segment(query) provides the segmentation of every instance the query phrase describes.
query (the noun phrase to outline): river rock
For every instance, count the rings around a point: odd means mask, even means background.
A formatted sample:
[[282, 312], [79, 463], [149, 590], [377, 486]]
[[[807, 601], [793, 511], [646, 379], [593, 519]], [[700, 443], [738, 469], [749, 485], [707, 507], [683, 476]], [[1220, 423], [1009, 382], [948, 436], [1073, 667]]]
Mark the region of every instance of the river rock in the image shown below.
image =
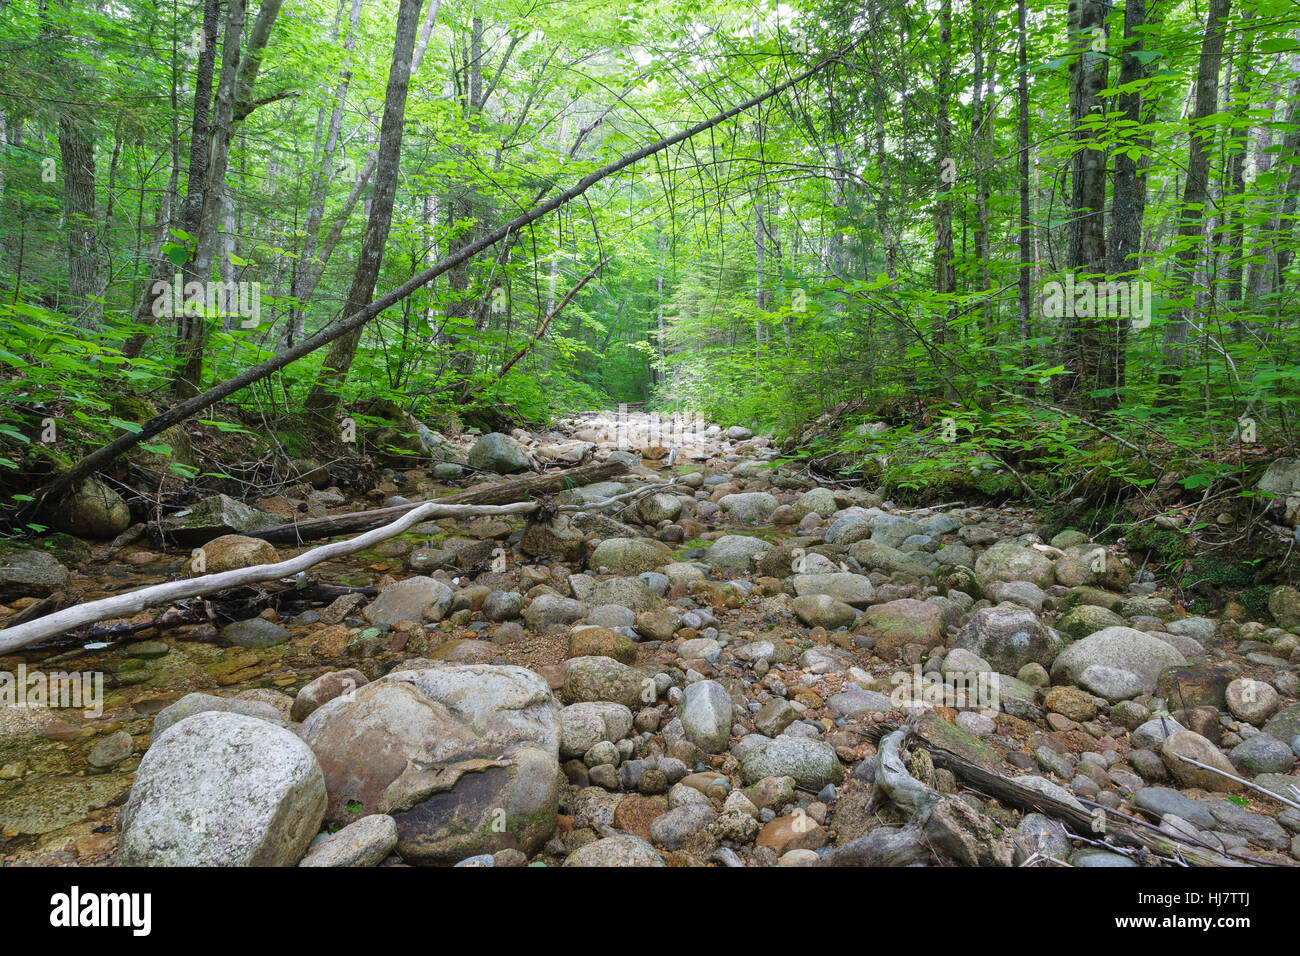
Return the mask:
[[44, 598], [68, 586], [71, 574], [55, 557], [47, 552], [12, 546], [9, 542], [0, 541], [0, 602], [8, 602], [24, 597]]
[[686, 685], [679, 715], [686, 738], [706, 753], [720, 753], [727, 748], [732, 722], [732, 703], [730, 695], [722, 685], [713, 680], [705, 680]]
[[279, 556], [274, 546], [263, 540], [236, 534], [220, 536], [206, 543], [201, 549], [203, 555], [202, 570], [197, 570], [192, 560], [189, 567], [196, 573], [215, 573], [279, 562]]
[[94, 478], [87, 478], [75, 487], [58, 505], [53, 516], [53, 523], [62, 531], [82, 538], [111, 539], [126, 529], [130, 524], [130, 510], [126, 503], [116, 491]]
[[1160, 754], [1171, 775], [1184, 787], [1201, 789], [1213, 792], [1234, 792], [1241, 789], [1241, 783], [1200, 767], [1185, 762], [1181, 757], [1191, 758], [1225, 772], [1237, 776], [1236, 771], [1226, 756], [1206, 738], [1189, 730], [1179, 730], [1170, 735], [1161, 746]]
[[1127, 670], [1138, 676], [1146, 692], [1153, 693], [1160, 673], [1164, 668], [1185, 664], [1183, 656], [1169, 644], [1153, 636], [1132, 628], [1116, 626], [1107, 628], [1069, 645], [1057, 656], [1050, 669], [1052, 680], [1056, 682], [1067, 680], [1077, 683], [1085, 668], [1095, 664]]
[[272, 528], [282, 523], [283, 519], [257, 510], [224, 494], [220, 494], [204, 499], [189, 507], [162, 519], [161, 528], [167, 537], [184, 546], [199, 545], [223, 535], [240, 534]]
[[533, 671], [510, 665], [446, 665], [393, 672], [319, 708], [302, 724], [302, 736], [319, 758], [328, 790], [327, 820], [347, 823], [358, 813], [388, 813], [396, 819], [399, 833], [398, 852], [406, 862], [420, 864], [453, 863], [472, 855], [512, 848], [531, 855], [549, 837], [555, 826], [561, 776], [558, 765], [560, 731], [559, 708], [545, 681]]
[[891, 661], [901, 654], [904, 644], [915, 643], [930, 649], [942, 641], [944, 629], [944, 618], [942, 610], [933, 604], [909, 598], [905, 598], [868, 607], [862, 616], [862, 622], [875, 640], [874, 653], [883, 660]]
[[393, 625], [401, 621], [421, 622], [427, 620], [435, 622], [442, 620], [452, 604], [453, 593], [450, 587], [440, 581], [424, 576], [417, 576], [393, 583], [384, 588], [363, 612], [367, 621], [374, 625]]
[[297, 863], [320, 828], [328, 797], [321, 766], [307, 745], [291, 732], [266, 721], [234, 713], [206, 712], [181, 720], [153, 742], [136, 771], [134, 785], [121, 817], [118, 863], [127, 866], [291, 866]]
[[818, 740], [782, 735], [766, 741], [747, 753], [741, 763], [741, 774], [746, 785], [751, 785], [767, 777], [792, 777], [796, 785], [811, 791], [819, 791], [828, 784], [840, 784], [843, 780], [843, 770], [833, 747], [828, 743]]
[[647, 538], [611, 538], [600, 542], [587, 563], [593, 571], [608, 569], [609, 574], [634, 575], [647, 571], [652, 571], [672, 561], [672, 551], [661, 542]]
[[569, 659], [565, 667], [561, 696], [567, 704], [589, 701], [612, 701], [636, 709], [653, 702], [656, 696], [656, 682], [640, 672], [608, 657], [589, 656]]
[[469, 451], [467, 458], [468, 463], [472, 468], [502, 474], [511, 474], [529, 470], [532, 466], [526, 451], [512, 438], [499, 432], [492, 432], [484, 435], [476, 441]]
[[1041, 622], [1034, 612], [1017, 604], [1004, 603], [976, 611], [954, 639], [954, 646], [971, 652], [986, 660], [1000, 673], [1013, 674], [1031, 662], [1047, 667], [1051, 665], [1066, 642], [1064, 636]]
[[370, 814], [332, 834], [322, 835], [313, 841], [307, 854], [298, 865], [302, 867], [375, 867], [391, 854], [398, 842], [398, 827], [395, 819], [385, 814]]
[[666, 865], [652, 845], [636, 836], [620, 835], [600, 839], [581, 847], [568, 856], [563, 865], [569, 867], [662, 867]]

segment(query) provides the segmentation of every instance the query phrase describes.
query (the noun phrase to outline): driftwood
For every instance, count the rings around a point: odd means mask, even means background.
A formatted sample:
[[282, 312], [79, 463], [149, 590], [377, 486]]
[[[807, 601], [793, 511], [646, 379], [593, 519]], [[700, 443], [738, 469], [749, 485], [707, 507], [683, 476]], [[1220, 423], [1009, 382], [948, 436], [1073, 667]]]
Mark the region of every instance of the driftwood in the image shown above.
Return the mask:
[[58, 610], [68, 605], [70, 600], [65, 592], [60, 590], [14, 614], [0, 621], [0, 630], [17, 626], [27, 621], [42, 617]]
[[[608, 461], [566, 470], [497, 483], [487, 488], [454, 494], [435, 500], [438, 505], [502, 505], [525, 501], [539, 495], [553, 494], [566, 488], [584, 485], [611, 478], [626, 472], [626, 465], [617, 461]], [[392, 507], [332, 516], [289, 524], [265, 530], [247, 532], [246, 536], [259, 538], [274, 543], [296, 543], [376, 528], [423, 505], [419, 502]]]
[[[935, 765], [949, 770], [964, 784], [972, 790], [1023, 810], [1032, 810], [1071, 824], [1080, 831], [1107, 837], [1108, 843], [1123, 844], [1159, 856], [1199, 866], [1217, 866], [1286, 865], [1264, 861], [1231, 852], [1222, 852], [1189, 836], [1176, 836], [1098, 805], [1091, 812], [1022, 786], [999, 774], [978, 765], [926, 738], [921, 744], [930, 754]], [[901, 731], [890, 732], [889, 725], [879, 725], [870, 736], [885, 734], [879, 745], [883, 754], [887, 743]], [[1103, 847], [1108, 844], [1093, 840]]]
[[222, 572], [147, 587], [123, 594], [79, 605], [0, 631], [0, 654], [103, 620], [137, 613], [145, 608], [300, 574], [316, 564], [365, 549], [404, 532], [421, 521], [436, 518], [529, 513], [539, 507], [538, 502], [521, 502], [497, 506], [446, 504], [442, 502], [428, 502], [416, 506], [390, 523], [349, 540], [327, 544], [285, 561]]

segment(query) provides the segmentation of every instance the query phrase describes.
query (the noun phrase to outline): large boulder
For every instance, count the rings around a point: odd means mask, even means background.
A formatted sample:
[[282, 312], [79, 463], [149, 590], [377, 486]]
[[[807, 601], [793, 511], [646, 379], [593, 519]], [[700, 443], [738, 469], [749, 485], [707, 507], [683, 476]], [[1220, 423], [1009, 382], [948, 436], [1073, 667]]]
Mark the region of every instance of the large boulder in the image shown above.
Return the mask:
[[265, 540], [236, 534], [219, 536], [201, 547], [203, 555], [202, 568], [196, 567], [195, 562], [190, 561], [190, 569], [197, 574], [222, 572], [265, 564], [271, 564], [280, 561], [276, 548]]
[[201, 713], [213, 712], [232, 713], [259, 719], [282, 726], [286, 723], [281, 712], [272, 704], [266, 701], [237, 697], [225, 698], [194, 691], [158, 711], [153, 721], [150, 740], [155, 743], [168, 729], [186, 719]]
[[363, 612], [366, 620], [375, 625], [386, 624], [390, 626], [400, 621], [420, 622], [427, 620], [435, 622], [442, 620], [451, 605], [453, 593], [449, 586], [433, 578], [418, 576], [393, 583], [384, 588], [376, 599]]
[[525, 450], [512, 438], [501, 433], [493, 432], [480, 437], [470, 450], [467, 459], [470, 466], [476, 469], [504, 474], [509, 474], [530, 470], [531, 463]]
[[1166, 668], [1186, 663], [1181, 653], [1169, 644], [1149, 634], [1129, 627], [1116, 626], [1106, 628], [1068, 646], [1055, 658], [1050, 671], [1053, 682], [1069, 681], [1077, 684], [1086, 668], [1095, 664], [1128, 671], [1138, 676], [1146, 693], [1154, 693], [1160, 672]]
[[218, 494], [162, 519], [161, 528], [165, 535], [181, 545], [200, 545], [217, 537], [229, 534], [246, 534], [253, 531], [266, 530], [281, 524], [283, 519], [260, 511], [223, 494]]
[[1290, 458], [1280, 458], [1271, 463], [1257, 484], [1257, 490], [1277, 497], [1280, 502], [1279, 508], [1283, 513], [1285, 522], [1292, 525], [1300, 524], [1300, 459]]
[[327, 821], [344, 824], [365, 813], [387, 813], [396, 819], [399, 833], [398, 852], [407, 862], [419, 864], [453, 863], [470, 856], [511, 848], [532, 854], [553, 833], [559, 798], [559, 708], [544, 680], [535, 672], [516, 666], [446, 665], [395, 671], [317, 708], [302, 725], [302, 736], [316, 754], [324, 771], [328, 794]]
[[54, 514], [54, 525], [63, 531], [81, 538], [110, 539], [124, 531], [130, 524], [130, 509], [117, 492], [95, 479], [87, 478], [75, 487], [60, 503]]
[[672, 561], [672, 552], [664, 543], [648, 538], [611, 538], [600, 542], [595, 549], [588, 563], [593, 572], [606, 568], [611, 573], [623, 575], [652, 571]]
[[1045, 589], [1054, 583], [1053, 563], [1046, 555], [1039, 551], [1010, 539], [1004, 539], [991, 546], [977, 559], [974, 570], [981, 584], [986, 588], [995, 581], [1028, 581]]
[[1017, 604], [1006, 603], [977, 610], [954, 639], [954, 647], [972, 652], [990, 663], [998, 673], [1014, 674], [1027, 664], [1034, 662], [1049, 668], [1066, 642], [1064, 636], [1041, 622], [1034, 612]]
[[68, 586], [71, 574], [54, 556], [46, 552], [14, 546], [7, 542], [0, 541], [0, 602], [8, 602], [23, 597], [43, 598]]
[[206, 712], [191, 716], [170, 727], [150, 746], [136, 772], [134, 785], [121, 817], [118, 863], [130, 866], [290, 866], [297, 864], [320, 827], [327, 800], [325, 777], [311, 750], [292, 732], [260, 719], [234, 713]]
[[862, 622], [875, 640], [874, 653], [883, 660], [890, 661], [900, 654], [904, 646], [911, 643], [919, 644], [928, 649], [941, 643], [944, 631], [944, 618], [942, 610], [936, 605], [909, 598], [905, 598], [870, 607], [862, 614]]
[[762, 539], [739, 535], [724, 535], [712, 543], [702, 560], [711, 567], [721, 571], [746, 572], [750, 570], [753, 558], [760, 553], [770, 550], [772, 546]]
[[634, 710], [654, 702], [658, 693], [655, 681], [637, 670], [603, 655], [571, 658], [566, 664], [561, 694], [566, 703], [613, 701]]

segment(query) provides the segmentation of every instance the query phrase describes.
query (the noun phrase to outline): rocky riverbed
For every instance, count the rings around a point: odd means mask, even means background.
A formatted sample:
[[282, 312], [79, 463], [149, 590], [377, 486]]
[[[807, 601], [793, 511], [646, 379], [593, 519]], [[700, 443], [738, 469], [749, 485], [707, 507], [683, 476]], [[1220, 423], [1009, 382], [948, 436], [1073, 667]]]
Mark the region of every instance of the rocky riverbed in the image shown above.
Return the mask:
[[[245, 536], [269, 525], [430, 498], [540, 467], [619, 459], [627, 474], [554, 496], [566, 509], [541, 520], [498, 516], [428, 522], [374, 548], [312, 569], [316, 579], [361, 590], [303, 608], [285, 593], [234, 617], [228, 602], [195, 619], [196, 606], [142, 613], [130, 638], [53, 644], [0, 657], [0, 674], [103, 674], [103, 707], [0, 706], [0, 859], [13, 864], [813, 866], [892, 861], [973, 865], [1161, 866], [1179, 854], [1118, 840], [1106, 821], [1141, 820], [1147, 832], [1193, 843], [1201, 853], [1289, 865], [1300, 857], [1300, 704], [1300, 592], [1283, 585], [1271, 594], [1269, 620], [1251, 620], [1237, 607], [1215, 618], [1187, 614], [1164, 583], [1076, 529], [1042, 538], [1040, 515], [1012, 507], [903, 508], [865, 487], [819, 485], [778, 462], [771, 443], [741, 427], [679, 428], [637, 413], [620, 422], [598, 415], [562, 422], [548, 433], [428, 438], [445, 460], [433, 468], [388, 470], [362, 500], [332, 487], [329, 468], [302, 462], [299, 481], [258, 502], [211, 499], [170, 518], [171, 546], [141, 536], [113, 548], [64, 536], [42, 550], [6, 545], [0, 570], [0, 613], [10, 617], [60, 589], [89, 600], [190, 574], [259, 564], [303, 552]], [[924, 823], [879, 784], [881, 738], [906, 725], [906, 773], [927, 795]], [[949, 754], [1009, 782], [1016, 800], [984, 793], [928, 752]], [[1077, 808], [1094, 822], [1086, 827], [1034, 809], [1035, 792]]]

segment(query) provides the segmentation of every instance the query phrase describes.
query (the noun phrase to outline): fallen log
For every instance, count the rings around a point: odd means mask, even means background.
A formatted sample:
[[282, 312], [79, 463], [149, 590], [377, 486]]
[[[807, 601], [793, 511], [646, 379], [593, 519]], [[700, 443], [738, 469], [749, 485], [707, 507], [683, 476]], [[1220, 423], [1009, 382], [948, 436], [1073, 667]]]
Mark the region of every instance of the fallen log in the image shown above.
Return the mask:
[[1267, 862], [1231, 853], [1224, 854], [1187, 837], [1176, 837], [1163, 831], [1136, 826], [1098, 805], [1091, 812], [1018, 784], [926, 739], [923, 745], [930, 753], [935, 764], [951, 771], [960, 781], [973, 790], [1024, 810], [1032, 810], [1073, 824], [1080, 829], [1160, 856], [1176, 858], [1197, 866], [1231, 866], [1274, 865]]
[[404, 532], [421, 521], [435, 518], [530, 513], [539, 507], [538, 502], [521, 502], [497, 506], [483, 505], [446, 504], [440, 501], [417, 505], [390, 523], [349, 540], [326, 544], [285, 561], [222, 572], [150, 586], [123, 594], [79, 605], [0, 631], [0, 654], [103, 620], [133, 614], [146, 608], [261, 582], [294, 576], [317, 564], [365, 549]]
[[[505, 505], [612, 478], [627, 471], [626, 465], [618, 461], [607, 461], [558, 472], [548, 473], [497, 483], [487, 488], [463, 492], [437, 499], [438, 505]], [[247, 532], [245, 536], [258, 538], [274, 543], [298, 543], [343, 534], [370, 530], [422, 506], [421, 502], [339, 515], [288, 524], [260, 531]]]

